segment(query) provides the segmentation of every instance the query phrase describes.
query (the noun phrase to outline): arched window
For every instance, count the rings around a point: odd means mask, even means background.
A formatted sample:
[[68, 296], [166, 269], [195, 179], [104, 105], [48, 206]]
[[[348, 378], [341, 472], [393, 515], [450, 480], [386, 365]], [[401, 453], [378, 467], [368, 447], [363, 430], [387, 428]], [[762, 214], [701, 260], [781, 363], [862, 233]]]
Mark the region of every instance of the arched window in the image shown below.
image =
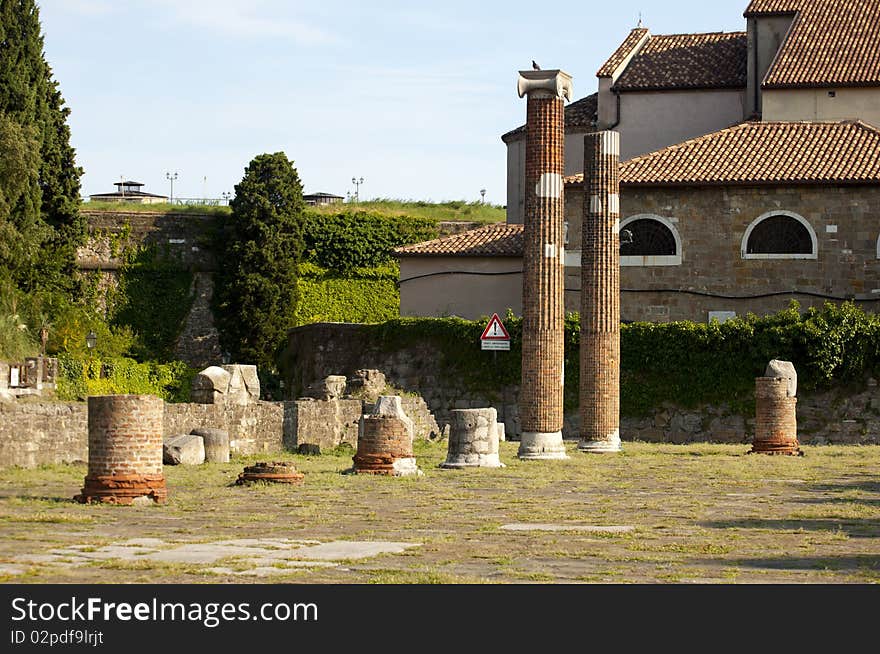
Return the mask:
[[652, 214], [640, 214], [628, 218], [621, 222], [620, 229], [622, 236], [626, 232], [627, 239], [621, 241], [620, 260], [622, 266], [668, 266], [681, 265], [681, 239], [677, 229], [672, 220]]
[[807, 220], [797, 214], [787, 211], [775, 211], [764, 214], [751, 223], [744, 234], [741, 251], [743, 259], [818, 259], [818, 242], [815, 231]]

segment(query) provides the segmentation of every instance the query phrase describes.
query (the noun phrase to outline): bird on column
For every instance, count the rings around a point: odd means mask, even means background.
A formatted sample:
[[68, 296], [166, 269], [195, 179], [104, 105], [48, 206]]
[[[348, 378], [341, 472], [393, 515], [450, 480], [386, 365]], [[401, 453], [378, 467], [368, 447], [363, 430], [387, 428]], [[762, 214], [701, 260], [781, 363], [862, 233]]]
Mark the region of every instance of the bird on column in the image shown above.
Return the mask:
[[532, 68], [535, 70], [541, 70], [540, 66], [533, 60], [532, 63]]

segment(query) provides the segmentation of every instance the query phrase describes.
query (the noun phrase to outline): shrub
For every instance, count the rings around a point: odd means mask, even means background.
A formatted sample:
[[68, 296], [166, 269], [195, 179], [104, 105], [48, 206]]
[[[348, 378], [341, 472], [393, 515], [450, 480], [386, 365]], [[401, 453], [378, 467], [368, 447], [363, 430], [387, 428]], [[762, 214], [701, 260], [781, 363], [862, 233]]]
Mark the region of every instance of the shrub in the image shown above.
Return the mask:
[[59, 359], [59, 371], [56, 395], [63, 400], [83, 400], [90, 395], [125, 394], [148, 394], [158, 396], [169, 402], [188, 402], [192, 381], [198, 371], [179, 361], [166, 364], [152, 362], [140, 363], [128, 358], [109, 358], [105, 359], [77, 357], [63, 354]]

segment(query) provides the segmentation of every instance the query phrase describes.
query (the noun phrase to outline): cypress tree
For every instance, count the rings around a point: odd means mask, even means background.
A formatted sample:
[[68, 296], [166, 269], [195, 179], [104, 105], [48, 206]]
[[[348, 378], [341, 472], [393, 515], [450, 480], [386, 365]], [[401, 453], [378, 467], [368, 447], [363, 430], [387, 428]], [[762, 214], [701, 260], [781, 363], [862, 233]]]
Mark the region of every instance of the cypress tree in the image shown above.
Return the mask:
[[289, 328], [293, 326], [297, 300], [297, 268], [302, 251], [302, 218], [304, 207], [301, 183], [296, 168], [283, 152], [259, 155], [251, 161], [241, 182], [235, 186], [235, 198], [231, 201], [232, 213], [224, 233], [225, 253], [217, 278], [216, 309], [222, 345], [238, 362], [256, 364], [265, 376], [276, 369], [276, 356]]
[[[34, 255], [19, 261], [12, 274], [23, 289], [30, 290], [43, 286], [70, 289], [75, 267], [75, 250], [85, 237], [85, 224], [79, 213], [81, 169], [75, 165], [75, 151], [70, 145], [70, 132], [67, 120], [69, 113], [43, 53], [43, 42], [38, 8], [33, 0], [0, 0], [0, 112], [36, 138], [39, 148], [39, 166], [36, 184], [31, 184], [16, 206], [10, 209], [10, 222], [21, 226], [30, 224], [34, 228], [21, 231], [21, 236], [29, 241], [24, 250]], [[38, 212], [36, 218], [28, 214], [35, 206]]]

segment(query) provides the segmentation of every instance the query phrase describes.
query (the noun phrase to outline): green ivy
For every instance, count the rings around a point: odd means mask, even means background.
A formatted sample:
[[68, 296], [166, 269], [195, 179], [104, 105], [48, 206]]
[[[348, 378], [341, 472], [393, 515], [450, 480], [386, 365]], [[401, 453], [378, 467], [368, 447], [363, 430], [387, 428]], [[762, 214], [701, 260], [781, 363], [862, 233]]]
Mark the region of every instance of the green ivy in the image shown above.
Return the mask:
[[192, 306], [193, 298], [190, 293], [193, 277], [192, 271], [184, 270], [159, 252], [155, 246], [142, 246], [126, 249], [124, 256], [124, 263], [119, 276], [119, 286], [112, 299], [110, 310], [113, 325], [128, 326], [139, 335], [139, 342], [132, 353], [139, 359], [156, 359], [167, 361], [173, 360], [173, 348], [184, 321]]
[[436, 222], [431, 219], [381, 215], [376, 213], [343, 211], [335, 215], [324, 215], [306, 211], [303, 222], [303, 233], [305, 248], [305, 259], [318, 266], [344, 274], [356, 268], [372, 268], [393, 263], [392, 250], [401, 246], [434, 239], [439, 234]]

